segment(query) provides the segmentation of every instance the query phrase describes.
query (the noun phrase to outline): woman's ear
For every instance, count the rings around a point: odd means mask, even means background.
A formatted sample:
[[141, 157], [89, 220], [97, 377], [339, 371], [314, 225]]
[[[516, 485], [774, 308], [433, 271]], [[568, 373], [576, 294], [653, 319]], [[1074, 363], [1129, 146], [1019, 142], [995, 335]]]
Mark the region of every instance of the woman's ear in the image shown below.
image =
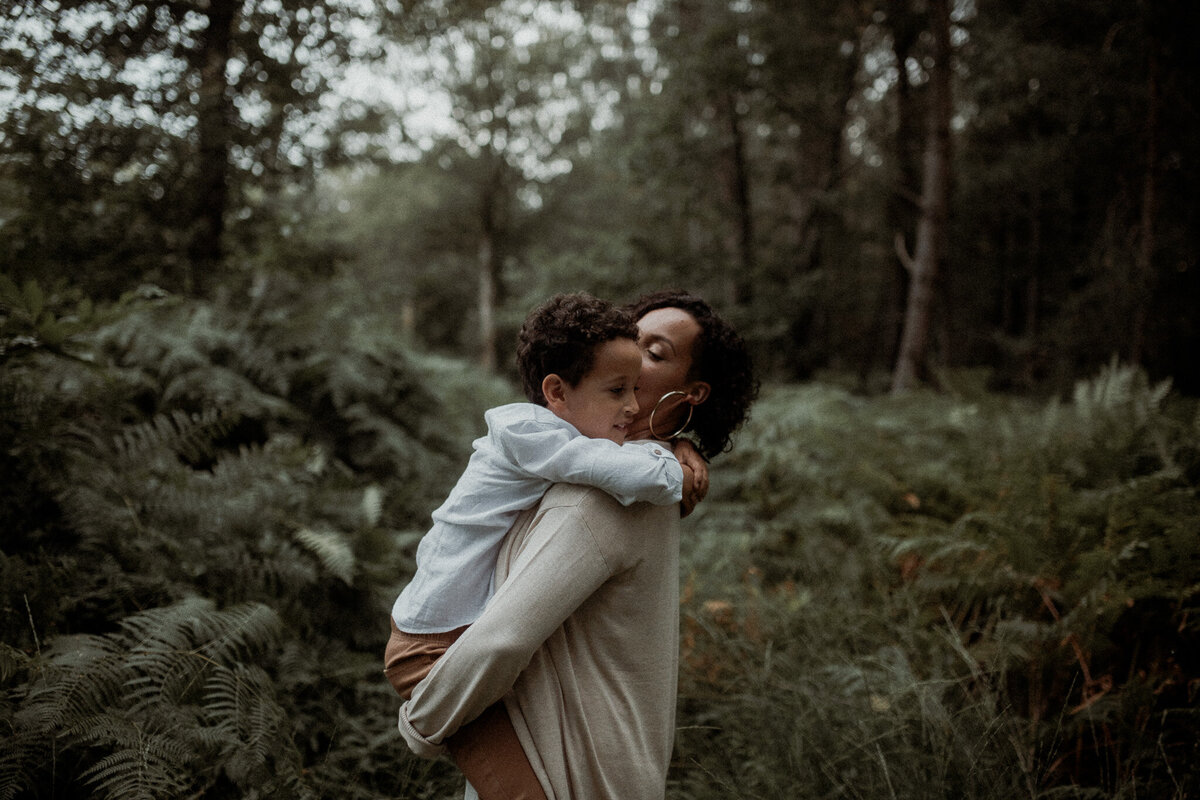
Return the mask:
[[686, 401], [693, 405], [697, 405], [706, 401], [711, 392], [711, 386], [707, 382], [697, 381], [688, 389]]
[[567, 384], [559, 375], [552, 373], [545, 376], [541, 385], [542, 393], [546, 401], [547, 408], [557, 413], [565, 405]]

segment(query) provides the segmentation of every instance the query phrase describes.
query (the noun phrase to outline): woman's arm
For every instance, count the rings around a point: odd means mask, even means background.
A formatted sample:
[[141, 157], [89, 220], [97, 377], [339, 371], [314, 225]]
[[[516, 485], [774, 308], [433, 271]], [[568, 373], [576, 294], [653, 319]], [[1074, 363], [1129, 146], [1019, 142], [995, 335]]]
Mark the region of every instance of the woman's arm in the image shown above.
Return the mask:
[[483, 614], [442, 657], [400, 710], [400, 731], [415, 754], [433, 758], [442, 752], [442, 742], [506, 693], [543, 642], [619, 568], [595, 540], [577, 505], [564, 505], [523, 513], [508, 535], [521, 537], [522, 541], [512, 543], [511, 551], [516, 554], [507, 576]]
[[687, 517], [707, 494], [709, 483], [707, 463], [688, 439], [677, 439], [673, 444], [673, 451], [683, 470], [683, 483], [681, 503], [681, 517]]

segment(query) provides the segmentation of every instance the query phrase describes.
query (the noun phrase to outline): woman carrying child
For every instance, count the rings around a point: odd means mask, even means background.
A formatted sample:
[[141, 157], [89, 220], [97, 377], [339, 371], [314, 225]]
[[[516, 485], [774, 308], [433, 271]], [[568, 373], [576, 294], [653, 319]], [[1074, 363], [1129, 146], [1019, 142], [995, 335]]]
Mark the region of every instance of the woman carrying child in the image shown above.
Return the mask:
[[[619, 798], [623, 800], [662, 797], [673, 737], [678, 644], [678, 511], [644, 503], [624, 506], [600, 489], [564, 484], [554, 486], [536, 506], [516, 516], [495, 564], [495, 592], [482, 615], [466, 629], [417, 688], [401, 712], [401, 730], [413, 751], [434, 756], [445, 742], [481, 798]], [[631, 308], [638, 320], [641, 367], [634, 410], [623, 424], [625, 436], [666, 440], [691, 430], [701, 454], [708, 458], [728, 448], [729, 438], [744, 418], [757, 389], [741, 339], [701, 299], [678, 292], [646, 297]], [[545, 397], [549, 408], [569, 397], [553, 384]], [[510, 732], [514, 729], [521, 748], [514, 755]], [[537, 785], [529, 788], [527, 768], [536, 776]]]

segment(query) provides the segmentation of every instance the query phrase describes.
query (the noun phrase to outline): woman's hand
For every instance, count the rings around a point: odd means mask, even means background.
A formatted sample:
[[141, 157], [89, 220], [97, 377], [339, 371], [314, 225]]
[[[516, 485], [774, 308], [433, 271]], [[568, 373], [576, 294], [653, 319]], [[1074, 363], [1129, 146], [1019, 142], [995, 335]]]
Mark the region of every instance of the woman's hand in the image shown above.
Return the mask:
[[673, 450], [683, 469], [683, 480], [681, 510], [681, 516], [687, 517], [705, 497], [709, 487], [708, 466], [690, 441], [683, 439], [674, 441]]

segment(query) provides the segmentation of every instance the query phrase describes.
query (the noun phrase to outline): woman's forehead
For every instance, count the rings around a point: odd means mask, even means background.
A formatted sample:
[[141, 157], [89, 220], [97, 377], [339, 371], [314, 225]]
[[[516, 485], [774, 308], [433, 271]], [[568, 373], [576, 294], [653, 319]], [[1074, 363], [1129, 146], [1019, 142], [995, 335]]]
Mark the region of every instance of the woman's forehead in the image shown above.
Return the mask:
[[665, 341], [677, 349], [682, 348], [689, 348], [700, 332], [700, 325], [691, 314], [679, 308], [668, 307], [649, 311], [638, 320], [637, 325], [640, 333], [645, 338]]

